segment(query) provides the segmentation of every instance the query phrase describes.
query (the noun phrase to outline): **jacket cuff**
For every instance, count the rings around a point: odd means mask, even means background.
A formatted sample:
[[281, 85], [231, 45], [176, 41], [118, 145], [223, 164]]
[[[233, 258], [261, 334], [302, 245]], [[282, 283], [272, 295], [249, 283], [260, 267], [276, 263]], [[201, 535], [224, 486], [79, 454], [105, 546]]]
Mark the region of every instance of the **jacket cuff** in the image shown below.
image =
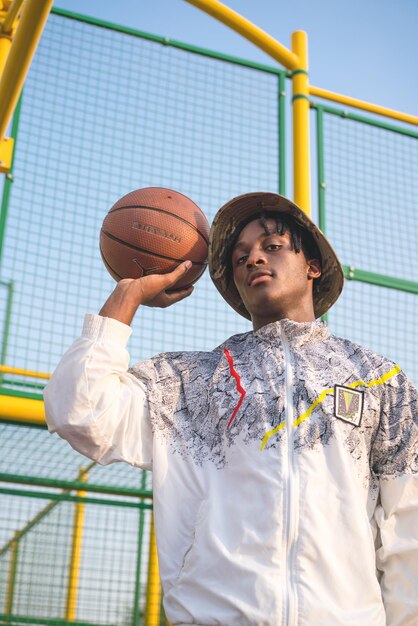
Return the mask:
[[105, 317], [95, 314], [86, 314], [84, 320], [82, 333], [82, 337], [92, 340], [105, 341], [103, 342], [109, 341], [120, 344], [123, 347], [125, 347], [132, 332], [132, 328], [129, 326], [115, 319]]

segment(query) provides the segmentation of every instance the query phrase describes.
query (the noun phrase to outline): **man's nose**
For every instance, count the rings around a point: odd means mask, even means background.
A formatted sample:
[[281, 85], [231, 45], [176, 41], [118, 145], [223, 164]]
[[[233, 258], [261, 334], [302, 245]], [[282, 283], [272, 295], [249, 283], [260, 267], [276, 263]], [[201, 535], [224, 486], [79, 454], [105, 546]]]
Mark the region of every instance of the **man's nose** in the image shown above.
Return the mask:
[[266, 258], [262, 249], [252, 249], [249, 254], [248, 256], [246, 265], [248, 269], [252, 269], [251, 268], [256, 266], [263, 265], [267, 262]]

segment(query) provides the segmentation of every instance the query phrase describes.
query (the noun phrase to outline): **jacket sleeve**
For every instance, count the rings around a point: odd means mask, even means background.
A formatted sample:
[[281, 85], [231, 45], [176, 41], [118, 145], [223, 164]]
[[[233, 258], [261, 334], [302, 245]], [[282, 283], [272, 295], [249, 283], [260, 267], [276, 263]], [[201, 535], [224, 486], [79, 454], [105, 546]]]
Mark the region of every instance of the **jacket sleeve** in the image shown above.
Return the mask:
[[55, 432], [68, 441], [74, 449], [84, 455], [105, 465], [118, 461], [124, 461], [144, 469], [152, 469], [152, 431], [149, 416], [146, 384], [128, 371], [129, 355], [125, 347], [131, 332], [130, 327], [112, 319], [94, 315], [86, 315], [81, 337], [75, 341], [62, 358], [44, 391], [46, 421], [50, 432]]
[[386, 398], [382, 411], [379, 430], [374, 445], [374, 468], [379, 478], [380, 494], [378, 505], [375, 512], [375, 519], [379, 530], [380, 540], [376, 555], [377, 568], [381, 576], [380, 581], [387, 619], [387, 626], [416, 626], [418, 622], [418, 391], [401, 371], [386, 388]]

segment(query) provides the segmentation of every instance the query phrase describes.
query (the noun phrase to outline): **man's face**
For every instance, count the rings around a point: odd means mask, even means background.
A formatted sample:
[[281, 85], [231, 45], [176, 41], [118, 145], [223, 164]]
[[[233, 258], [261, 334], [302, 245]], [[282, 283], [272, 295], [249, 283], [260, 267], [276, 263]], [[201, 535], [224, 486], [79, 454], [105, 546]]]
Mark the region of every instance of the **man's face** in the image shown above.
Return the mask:
[[258, 328], [272, 321], [287, 318], [297, 321], [310, 321], [314, 319], [312, 294], [313, 280], [321, 274], [319, 260], [307, 260], [303, 252], [296, 253], [293, 247], [290, 233], [278, 234], [274, 219], [266, 219], [268, 233], [260, 221], [256, 219], [245, 226], [239, 236], [231, 257], [234, 283], [243, 301], [253, 320], [254, 328]]

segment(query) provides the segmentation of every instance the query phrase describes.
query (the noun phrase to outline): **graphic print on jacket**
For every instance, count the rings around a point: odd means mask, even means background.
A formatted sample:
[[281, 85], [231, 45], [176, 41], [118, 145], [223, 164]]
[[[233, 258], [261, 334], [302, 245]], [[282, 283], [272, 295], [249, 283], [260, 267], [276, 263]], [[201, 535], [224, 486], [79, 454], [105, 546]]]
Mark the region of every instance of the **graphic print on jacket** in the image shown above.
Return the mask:
[[[331, 336], [323, 322], [301, 323], [285, 320], [267, 325], [257, 331], [234, 336], [212, 352], [165, 353], [135, 366], [131, 371], [147, 384], [154, 436], [168, 438], [173, 453], [190, 456], [197, 465], [210, 461], [220, 469], [227, 464], [229, 448], [239, 439], [240, 445], [256, 446], [261, 454], [271, 453], [281, 445], [286, 434], [285, 421], [286, 367], [292, 367], [294, 414], [294, 450], [314, 450], [327, 445], [337, 436], [355, 461], [360, 461], [364, 472], [364, 462], [377, 474], [393, 475], [418, 470], [418, 450], [413, 459], [399, 453], [400, 445], [413, 436], [417, 427], [418, 401], [416, 392], [398, 366], [384, 358], [347, 340]], [[335, 385], [362, 393], [361, 419], [342, 419], [335, 411]], [[286, 363], [283, 340], [289, 345], [290, 363]]]

